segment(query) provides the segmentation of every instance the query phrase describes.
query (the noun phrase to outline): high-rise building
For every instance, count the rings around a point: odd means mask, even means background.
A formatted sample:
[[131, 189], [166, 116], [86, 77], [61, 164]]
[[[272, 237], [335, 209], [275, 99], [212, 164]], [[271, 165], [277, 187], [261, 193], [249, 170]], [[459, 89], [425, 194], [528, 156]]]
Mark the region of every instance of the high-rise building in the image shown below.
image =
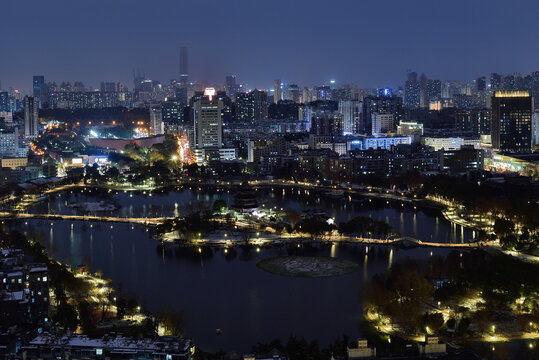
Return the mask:
[[0, 92], [0, 111], [11, 111], [9, 95], [8, 92]]
[[40, 76], [33, 76], [33, 96], [39, 104], [42, 94], [43, 90], [45, 87], [45, 81], [44, 76], [38, 75]]
[[199, 100], [194, 103], [194, 144], [196, 149], [211, 148], [221, 148], [223, 144], [222, 135], [222, 123], [221, 112], [223, 105], [214, 95], [215, 91], [214, 89], [207, 89], [204, 96]]
[[39, 129], [38, 108], [38, 104], [36, 98], [27, 96], [24, 99], [24, 122], [25, 138], [36, 138], [38, 135]]
[[268, 118], [268, 100], [267, 93], [264, 91], [256, 89], [248, 93], [239, 93], [236, 97], [236, 117], [239, 122], [253, 124], [257, 121], [263, 120]]
[[486, 109], [458, 109], [456, 113], [456, 128], [461, 132], [470, 132], [476, 135], [490, 135], [491, 132], [490, 127], [490, 110], [485, 108]]
[[393, 120], [396, 126], [401, 120], [404, 120], [403, 102], [401, 97], [394, 95], [389, 96], [367, 96], [363, 98], [362, 117], [360, 127], [360, 133], [370, 134], [372, 130], [372, 114], [377, 113], [389, 113], [393, 114]]
[[433, 101], [440, 100], [442, 96], [441, 80], [434, 80], [428, 79], [430, 80], [427, 80], [426, 88], [426, 92], [425, 107]]
[[151, 105], [149, 110], [150, 114], [149, 134], [152, 135], [160, 135], [164, 133], [164, 127], [162, 115], [162, 109], [161, 105]]
[[405, 84], [404, 102], [404, 106], [411, 109], [420, 107], [421, 93], [419, 82], [417, 80], [417, 73], [413, 72], [408, 73], [408, 78]]
[[492, 108], [491, 113], [491, 139], [493, 148], [503, 152], [518, 153], [526, 153], [531, 152], [532, 146], [532, 114], [533, 102], [532, 98], [527, 91], [496, 91], [491, 101]]
[[116, 92], [116, 84], [113, 82], [106, 82], [102, 81], [100, 84], [100, 91], [103, 92]]
[[283, 100], [282, 95], [282, 84], [280, 80], [274, 80], [274, 87], [273, 100], [276, 105], [280, 100]]
[[420, 98], [420, 107], [424, 107], [428, 106], [429, 102], [427, 99], [427, 84], [428, 80], [425, 74], [423, 73], [422, 73], [419, 78]]
[[502, 79], [501, 75], [496, 73], [492, 73], [490, 79], [491, 90], [499, 90], [501, 89], [501, 85]]
[[338, 106], [339, 112], [343, 117], [343, 135], [357, 134], [361, 132], [360, 130], [361, 104], [358, 100], [351, 100], [349, 101], [340, 101]]
[[393, 114], [389, 113], [373, 113], [372, 116], [372, 135], [377, 136], [381, 135], [385, 133], [392, 132], [394, 131], [394, 123]]
[[477, 78], [475, 81], [475, 91], [482, 91], [486, 90], [486, 78], [484, 76]]
[[180, 49], [179, 69], [180, 71], [179, 78], [180, 76], [180, 84], [183, 85], [187, 85], [189, 81], [188, 57], [188, 50], [186, 46], [181, 46]]
[[299, 88], [297, 84], [290, 84], [286, 87], [284, 95], [284, 100], [293, 101], [293, 102], [298, 103], [300, 99], [300, 93]]
[[539, 71], [536, 71], [532, 73], [532, 93], [534, 101], [534, 106], [536, 110], [539, 110]]
[[343, 117], [338, 111], [328, 110], [317, 110], [312, 112], [311, 117], [311, 122], [310, 133], [314, 135], [321, 136], [337, 136], [342, 135], [342, 121]]
[[235, 97], [239, 90], [239, 87], [236, 82], [236, 75], [230, 75], [226, 76], [226, 84], [225, 82], [226, 91], [227, 95], [232, 99]]

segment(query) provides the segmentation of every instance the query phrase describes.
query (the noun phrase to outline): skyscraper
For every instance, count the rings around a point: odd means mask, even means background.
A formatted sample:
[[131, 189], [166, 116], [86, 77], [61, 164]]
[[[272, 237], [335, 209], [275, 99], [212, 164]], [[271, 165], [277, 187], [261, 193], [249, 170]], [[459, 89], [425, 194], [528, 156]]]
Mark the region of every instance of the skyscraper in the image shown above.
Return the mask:
[[497, 73], [492, 73], [490, 77], [490, 82], [492, 91], [493, 90], [500, 90], [501, 86], [502, 76]]
[[417, 80], [417, 73], [413, 72], [408, 73], [408, 78], [405, 83], [404, 106], [411, 109], [420, 107], [421, 94], [419, 82]]
[[236, 99], [236, 112], [237, 120], [243, 123], [249, 123], [253, 124], [257, 121], [263, 120], [268, 118], [268, 99], [266, 91], [256, 89], [248, 93], [238, 93]]
[[424, 107], [428, 106], [429, 101], [427, 99], [427, 84], [428, 80], [425, 74], [423, 73], [422, 73], [419, 79], [420, 97], [420, 107]]
[[532, 73], [532, 93], [534, 101], [534, 106], [536, 110], [539, 110], [539, 71], [536, 71]]
[[282, 100], [282, 94], [281, 81], [279, 80], [274, 80], [274, 89], [273, 100], [276, 105], [278, 102], [278, 101]]
[[45, 87], [45, 83], [44, 76], [33, 76], [33, 96], [39, 104], [42, 94], [42, 92]]
[[360, 128], [360, 122], [361, 106], [359, 101], [355, 100], [348, 101], [340, 101], [338, 107], [339, 111], [343, 117], [343, 133], [346, 135], [352, 134], [356, 134], [360, 133], [359, 126]]
[[372, 130], [372, 115], [375, 113], [389, 113], [393, 114], [393, 120], [396, 126], [403, 119], [404, 115], [402, 98], [394, 95], [390, 96], [367, 96], [363, 98], [362, 119], [360, 127], [360, 133], [370, 134]]
[[532, 144], [532, 114], [533, 100], [527, 91], [496, 91], [491, 102], [492, 106], [491, 115], [491, 138], [493, 148], [503, 152], [520, 153], [524, 153], [531, 152]]
[[26, 96], [24, 99], [24, 122], [25, 138], [36, 138], [38, 135], [39, 129], [38, 110], [38, 106], [37, 101], [34, 97], [30, 97]]
[[162, 113], [162, 109], [161, 105], [151, 105], [150, 108], [150, 121], [149, 134], [152, 135], [160, 135], [164, 133], [164, 127]]
[[188, 64], [188, 50], [186, 46], [181, 46], [180, 49], [180, 58], [179, 62], [180, 78], [180, 85], [184, 85], [188, 84], [189, 73]]
[[439, 80], [429, 80], [431, 79], [427, 80], [426, 89], [426, 94], [425, 105], [427, 105], [431, 102], [436, 100], [440, 100], [442, 95], [441, 94], [441, 81]]
[[389, 113], [374, 113], [372, 116], [372, 136], [378, 136], [384, 133], [390, 132], [394, 131], [394, 125], [393, 114]]
[[194, 103], [194, 144], [196, 149], [213, 148], [218, 149], [222, 147], [222, 123], [221, 112], [223, 105], [214, 95], [215, 91], [214, 89], [207, 89], [204, 96], [199, 100]]
[[475, 91], [482, 91], [486, 90], [486, 78], [484, 76], [477, 78], [475, 81]]
[[233, 99], [238, 91], [238, 87], [236, 83], [236, 75], [229, 75], [227, 76], [226, 77], [226, 83], [225, 83], [227, 95], [231, 98]]

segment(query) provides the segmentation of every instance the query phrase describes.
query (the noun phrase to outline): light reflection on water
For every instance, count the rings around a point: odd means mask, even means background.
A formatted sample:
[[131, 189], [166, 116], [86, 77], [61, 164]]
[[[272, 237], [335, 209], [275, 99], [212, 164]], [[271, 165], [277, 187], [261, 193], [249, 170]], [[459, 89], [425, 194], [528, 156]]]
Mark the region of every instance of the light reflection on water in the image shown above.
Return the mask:
[[[312, 250], [300, 249], [301, 254], [345, 258], [359, 263], [363, 269], [355, 273], [331, 278], [306, 279], [279, 277], [256, 269], [256, 262], [262, 258], [288, 254], [286, 248], [262, 248], [260, 252], [253, 250], [231, 249], [225, 253], [222, 249], [199, 252], [176, 248], [158, 248], [157, 243], [141, 225], [117, 224], [111, 229], [109, 224], [57, 221], [51, 226], [49, 221], [29, 220], [25, 229], [28, 234], [34, 230], [49, 235], [44, 237], [45, 245], [54, 258], [74, 266], [88, 264], [92, 271], [101, 271], [116, 284], [121, 283], [124, 296], [131, 294], [152, 311], [168, 307], [185, 311], [188, 322], [187, 334], [206, 350], [233, 349], [248, 351], [252, 343], [268, 341], [276, 337], [287, 339], [290, 334], [319, 339], [322, 343], [332, 341], [339, 333], [358, 338], [358, 321], [362, 316], [360, 295], [362, 284], [375, 274], [385, 272], [396, 262], [407, 257], [425, 260], [433, 250], [433, 256], [449, 254], [449, 250], [420, 248], [408, 250], [371, 246], [353, 246], [335, 244]], [[376, 201], [360, 203], [347, 199], [323, 199], [317, 199], [318, 206], [339, 221], [346, 221], [360, 215], [387, 222], [403, 235], [415, 237], [424, 240], [459, 241], [471, 239], [471, 231], [464, 229], [459, 232], [439, 214], [430, 214], [400, 206], [394, 207], [375, 206]], [[232, 205], [234, 196], [223, 192], [208, 193], [185, 191], [175, 191], [167, 193], [155, 193], [152, 197], [128, 193], [111, 194], [106, 200], [118, 202], [120, 209], [106, 214], [118, 216], [158, 216], [183, 215], [195, 209], [210, 208], [215, 200], [223, 199]], [[310, 207], [306, 193], [288, 191], [284, 194], [277, 189], [273, 192], [257, 191], [259, 201], [269, 207], [276, 206], [299, 211]], [[31, 209], [38, 214], [49, 208], [58, 209], [57, 213], [71, 214], [77, 211], [64, 205], [77, 201], [97, 201], [102, 198], [74, 193], [51, 199]], [[222, 335], [215, 336], [215, 328], [223, 329]]]

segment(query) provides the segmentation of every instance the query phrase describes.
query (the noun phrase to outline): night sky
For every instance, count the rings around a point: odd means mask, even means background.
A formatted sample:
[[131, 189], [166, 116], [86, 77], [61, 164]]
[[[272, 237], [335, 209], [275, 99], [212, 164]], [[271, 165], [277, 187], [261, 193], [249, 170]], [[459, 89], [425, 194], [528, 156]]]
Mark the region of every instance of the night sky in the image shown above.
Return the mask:
[[101, 80], [122, 81], [132, 90], [133, 69], [143, 69], [148, 77], [168, 84], [179, 72], [179, 45], [188, 45], [190, 74], [193, 80], [222, 83], [226, 74], [236, 74], [240, 82], [247, 83], [249, 87], [270, 88], [275, 79], [307, 86], [320, 84], [335, 78], [338, 84], [353, 83], [363, 88], [401, 85], [409, 68], [430, 78], [468, 80], [493, 72], [506, 73], [529, 73], [539, 69], [539, 0], [445, 0], [326, 1], [280, 0], [265, 1], [181, 0], [3, 0], [0, 9], [0, 80], [3, 88], [14, 87], [30, 91], [32, 75], [45, 75], [46, 81], [79, 80], [96, 88]]

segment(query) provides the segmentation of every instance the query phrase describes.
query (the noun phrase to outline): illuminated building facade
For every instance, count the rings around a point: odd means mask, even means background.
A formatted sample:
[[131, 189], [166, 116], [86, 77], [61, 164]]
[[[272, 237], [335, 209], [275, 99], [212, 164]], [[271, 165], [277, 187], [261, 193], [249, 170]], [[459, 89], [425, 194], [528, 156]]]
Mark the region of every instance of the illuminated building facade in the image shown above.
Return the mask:
[[502, 152], [515, 153], [527, 153], [531, 152], [532, 146], [532, 114], [533, 102], [532, 98], [527, 91], [496, 91], [492, 97], [491, 126], [491, 139], [493, 148]]
[[30, 97], [26, 96], [24, 99], [24, 133], [26, 138], [34, 138], [38, 136], [39, 127], [38, 112], [38, 102], [35, 97]]

